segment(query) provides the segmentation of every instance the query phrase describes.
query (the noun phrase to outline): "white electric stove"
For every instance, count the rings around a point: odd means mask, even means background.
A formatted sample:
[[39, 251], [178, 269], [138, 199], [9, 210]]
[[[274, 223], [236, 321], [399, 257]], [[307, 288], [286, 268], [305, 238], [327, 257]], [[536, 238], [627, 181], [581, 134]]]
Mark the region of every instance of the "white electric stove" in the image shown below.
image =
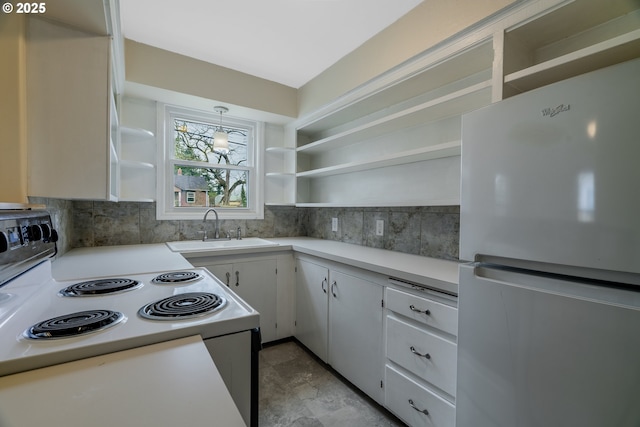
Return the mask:
[[67, 281], [54, 281], [51, 272], [51, 258], [55, 253], [56, 233], [46, 212], [0, 212], [0, 343], [0, 376], [16, 373], [196, 335], [202, 338], [248, 425], [257, 425], [257, 352], [259, 348], [259, 314], [206, 270], [198, 268], [150, 273], [89, 277]]

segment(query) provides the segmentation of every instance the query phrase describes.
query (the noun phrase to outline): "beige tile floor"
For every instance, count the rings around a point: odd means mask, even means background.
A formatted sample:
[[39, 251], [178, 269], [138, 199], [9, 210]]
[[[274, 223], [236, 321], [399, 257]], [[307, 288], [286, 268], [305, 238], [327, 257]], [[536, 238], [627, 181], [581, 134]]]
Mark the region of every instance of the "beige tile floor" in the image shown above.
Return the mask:
[[304, 426], [323, 427], [343, 426], [348, 427], [397, 427], [405, 425], [334, 373], [293, 340], [264, 348], [260, 353], [260, 378], [259, 423], [260, 427], [300, 427]]

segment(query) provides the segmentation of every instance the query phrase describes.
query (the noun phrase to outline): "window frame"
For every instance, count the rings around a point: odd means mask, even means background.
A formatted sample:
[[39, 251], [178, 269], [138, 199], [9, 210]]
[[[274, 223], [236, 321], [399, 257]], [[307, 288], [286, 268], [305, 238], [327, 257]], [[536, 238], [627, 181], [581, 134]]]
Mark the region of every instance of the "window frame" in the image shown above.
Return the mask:
[[247, 187], [248, 203], [246, 208], [215, 207], [220, 219], [264, 219], [264, 179], [263, 172], [264, 154], [265, 124], [261, 122], [224, 115], [222, 121], [224, 127], [235, 127], [246, 129], [250, 136], [247, 145], [247, 165], [231, 167], [225, 164], [214, 164], [205, 162], [185, 161], [174, 158], [173, 119], [177, 117], [195, 121], [206, 122], [216, 125], [220, 123], [220, 115], [214, 112], [212, 107], [211, 112], [190, 108], [158, 103], [158, 129], [160, 146], [158, 150], [158, 162], [156, 191], [157, 195], [156, 218], [162, 220], [179, 220], [202, 219], [205, 213], [210, 207], [174, 207], [174, 190], [173, 172], [176, 165], [186, 164], [194, 167], [228, 169], [248, 171], [249, 181]]

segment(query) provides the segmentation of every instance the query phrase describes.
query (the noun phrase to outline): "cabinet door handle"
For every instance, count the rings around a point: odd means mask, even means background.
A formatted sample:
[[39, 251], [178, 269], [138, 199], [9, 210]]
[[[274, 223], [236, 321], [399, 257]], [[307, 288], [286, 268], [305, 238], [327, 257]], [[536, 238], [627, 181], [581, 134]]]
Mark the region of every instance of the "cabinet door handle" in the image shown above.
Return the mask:
[[337, 287], [337, 282], [334, 280], [331, 284], [331, 292], [335, 299], [335, 297], [337, 297], [336, 293], [334, 291], [334, 286]]
[[408, 401], [410, 405], [413, 409], [426, 415], [429, 415], [429, 413], [427, 409], [420, 409], [417, 407], [415, 405], [412, 399], [408, 399]]
[[321, 287], [324, 293], [326, 294], [327, 292], [325, 288], [325, 284], [327, 283], [327, 278], [325, 277], [321, 283]]
[[230, 279], [231, 273], [227, 271], [226, 274], [226, 284], [229, 288], [230, 283]]
[[430, 310], [421, 310], [417, 308], [413, 305], [410, 305], [409, 307], [411, 311], [417, 312], [418, 313], [422, 313], [426, 315], [430, 315]]
[[236, 282], [235, 286], [239, 286], [239, 271], [237, 271], [235, 272], [236, 278]]
[[420, 357], [423, 357], [427, 359], [430, 359], [431, 357], [429, 353], [425, 353], [423, 354], [416, 351], [415, 347], [411, 346], [410, 349], [411, 352], [416, 355]]

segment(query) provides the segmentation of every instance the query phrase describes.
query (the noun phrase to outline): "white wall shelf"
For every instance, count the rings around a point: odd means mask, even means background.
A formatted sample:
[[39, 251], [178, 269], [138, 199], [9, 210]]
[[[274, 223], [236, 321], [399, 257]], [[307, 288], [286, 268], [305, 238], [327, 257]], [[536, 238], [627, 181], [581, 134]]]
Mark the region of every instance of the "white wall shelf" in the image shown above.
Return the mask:
[[291, 206], [295, 204], [296, 182], [295, 169], [296, 155], [293, 138], [286, 138], [287, 132], [282, 126], [268, 125], [266, 129], [265, 168], [265, 205], [272, 206]]
[[311, 153], [330, 150], [343, 145], [357, 142], [384, 134], [390, 133], [429, 122], [436, 121], [465, 111], [469, 111], [489, 103], [491, 94], [491, 81], [487, 80], [474, 85], [426, 102], [410, 108], [400, 111], [329, 137], [299, 147], [297, 152]]
[[640, 54], [640, 4], [627, 0], [612, 0], [606, 3], [596, 0], [580, 0], [551, 11], [537, 18], [505, 30], [504, 67], [504, 83], [507, 96], [530, 90], [552, 83], [635, 58]]
[[126, 201], [151, 202], [156, 199], [156, 155], [157, 141], [154, 131], [156, 127], [156, 103], [151, 101], [128, 97], [124, 97], [122, 103], [122, 120], [123, 124], [120, 129], [121, 141], [120, 182], [120, 200]]
[[121, 135], [123, 139], [123, 142], [131, 142], [146, 141], [151, 143], [155, 143], [155, 136], [153, 132], [149, 130], [140, 128], [134, 128], [126, 126], [121, 126]]
[[123, 168], [138, 169], [144, 170], [155, 169], [155, 165], [151, 163], [147, 162], [131, 160], [121, 160], [119, 165]]
[[436, 159], [453, 156], [459, 156], [461, 144], [459, 140], [401, 152], [393, 154], [376, 157], [366, 161], [356, 161], [328, 167], [302, 172], [296, 174], [298, 178], [313, 177], [318, 177], [362, 171], [375, 168], [379, 168]]
[[458, 50], [450, 52], [441, 61], [427, 66], [370, 95], [320, 118], [298, 126], [296, 134], [296, 206], [306, 207], [351, 206], [415, 206], [459, 204], [460, 117], [463, 113], [490, 104], [492, 95], [492, 78], [493, 48], [490, 38], [480, 41], [476, 40]]

